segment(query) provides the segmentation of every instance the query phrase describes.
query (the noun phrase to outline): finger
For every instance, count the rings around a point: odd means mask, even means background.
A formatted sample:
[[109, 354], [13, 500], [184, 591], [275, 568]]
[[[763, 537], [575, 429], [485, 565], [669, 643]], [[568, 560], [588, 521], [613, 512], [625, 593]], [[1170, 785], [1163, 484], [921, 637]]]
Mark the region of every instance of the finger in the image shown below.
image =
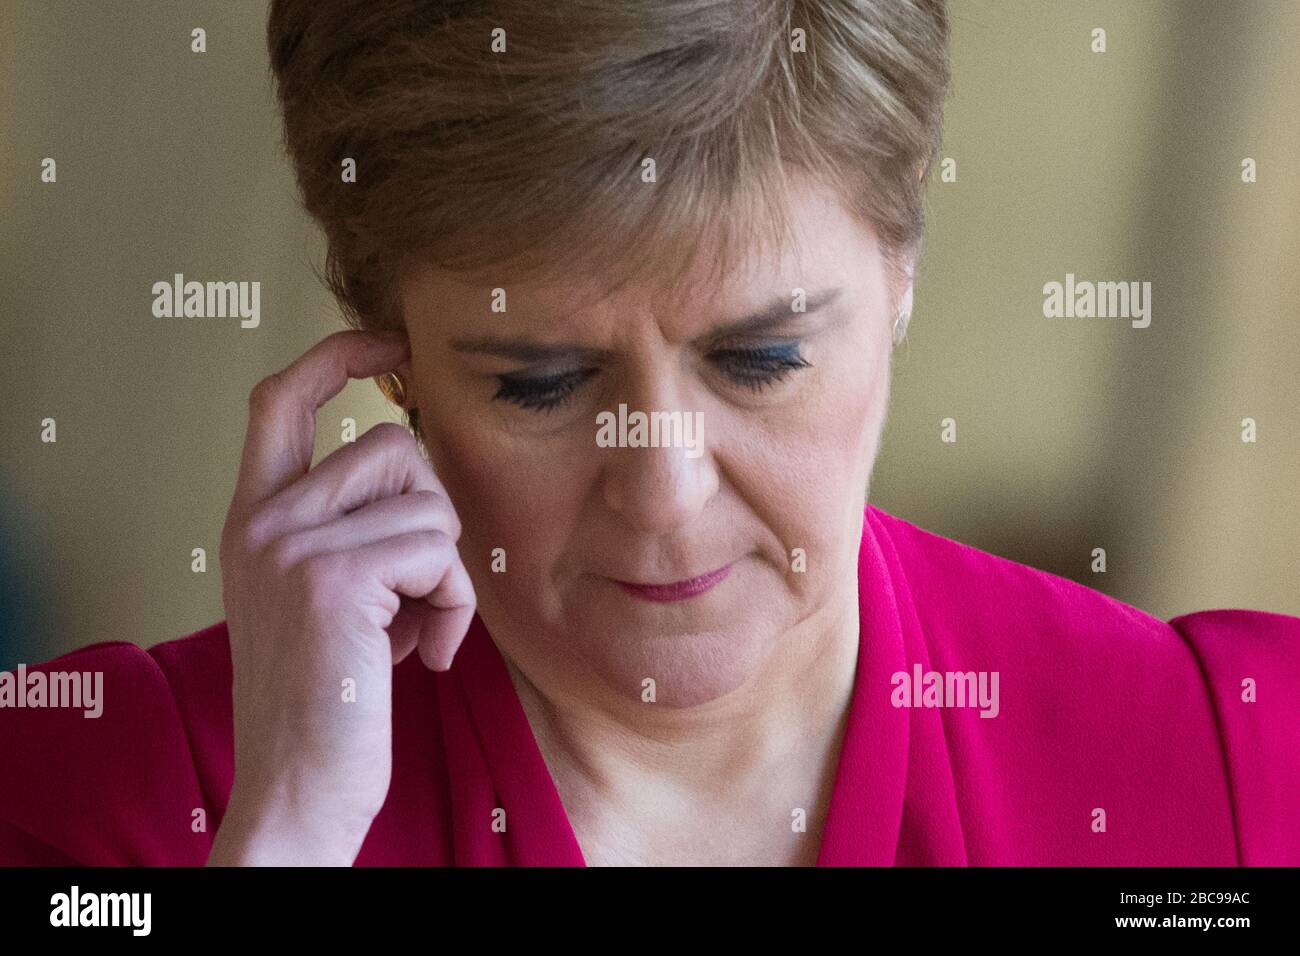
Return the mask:
[[272, 506], [281, 514], [284, 526], [290, 528], [312, 527], [339, 519], [374, 502], [416, 491], [432, 493], [444, 500], [448, 531], [454, 539], [460, 536], [460, 524], [445, 490], [430, 464], [420, 454], [418, 443], [404, 427], [393, 422], [384, 422], [370, 429], [357, 440], [341, 446], [316, 465], [307, 475], [280, 493]]
[[453, 539], [445, 532], [434, 530], [401, 534], [351, 551], [338, 553], [334, 559], [343, 561], [345, 575], [354, 579], [369, 575], [390, 591], [413, 598], [422, 598], [429, 607], [412, 609], [424, 612], [419, 633], [420, 655], [425, 664], [433, 669], [445, 670], [468, 629], [476, 608], [476, 595]]
[[233, 504], [244, 510], [275, 495], [308, 472], [314, 448], [316, 411], [343, 389], [350, 377], [369, 377], [391, 370], [409, 356], [409, 343], [403, 333], [370, 333], [345, 330], [326, 337], [283, 370], [259, 382], [250, 395], [249, 420]]
[[334, 520], [283, 535], [278, 545], [281, 559], [292, 565], [313, 555], [351, 550], [410, 532], [442, 530], [454, 539], [459, 538], [460, 524], [450, 501], [443, 494], [430, 490], [419, 489], [374, 501]]
[[425, 598], [434, 610], [426, 616], [419, 637], [419, 653], [424, 664], [435, 672], [448, 670], [472, 622], [476, 609], [476, 595], [464, 564], [459, 560], [449, 567], [438, 588]]
[[387, 629], [392, 649], [392, 661], [394, 665], [399, 664], [416, 648], [425, 616], [429, 611], [429, 606], [424, 600], [401, 595], [401, 606]]

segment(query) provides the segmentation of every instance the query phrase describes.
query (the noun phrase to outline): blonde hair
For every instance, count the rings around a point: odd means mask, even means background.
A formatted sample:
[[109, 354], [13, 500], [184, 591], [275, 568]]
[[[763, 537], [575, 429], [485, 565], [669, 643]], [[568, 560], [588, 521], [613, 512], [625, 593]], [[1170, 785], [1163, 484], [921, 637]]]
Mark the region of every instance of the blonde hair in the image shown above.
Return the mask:
[[[631, 280], [678, 275], [692, 259], [703, 235], [718, 238], [713, 268], [724, 275], [757, 236], [779, 244], [790, 235], [786, 211], [787, 167], [796, 167], [835, 189], [853, 213], [875, 228], [891, 268], [921, 245], [925, 180], [940, 142], [942, 105], [948, 83], [948, 19], [942, 0], [469, 0], [272, 0], [267, 40], [287, 146], [306, 210], [322, 225], [327, 243], [325, 280], [353, 328], [401, 328], [399, 279], [415, 260], [475, 276], [508, 274], [513, 282], [538, 274], [591, 276], [611, 290]], [[350, 157], [356, 164], [355, 182], [344, 182], [341, 164]], [[654, 159], [656, 182], [641, 179], [645, 158]]]

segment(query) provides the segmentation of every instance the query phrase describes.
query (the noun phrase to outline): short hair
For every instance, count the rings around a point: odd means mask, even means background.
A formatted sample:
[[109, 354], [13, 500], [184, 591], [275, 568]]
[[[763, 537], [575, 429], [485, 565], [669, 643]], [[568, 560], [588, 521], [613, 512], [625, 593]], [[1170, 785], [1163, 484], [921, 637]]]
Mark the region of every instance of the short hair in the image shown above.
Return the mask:
[[[940, 142], [942, 106], [949, 80], [946, 0], [341, 0], [272, 0], [267, 41], [286, 143], [306, 211], [322, 225], [327, 245], [324, 277], [351, 327], [401, 328], [400, 278], [417, 260], [462, 273], [520, 280], [536, 272], [591, 276], [608, 288], [656, 275], [669, 281], [691, 262], [703, 235], [718, 238], [713, 268], [724, 275], [738, 250], [761, 234], [779, 243], [790, 234], [785, 195], [787, 170], [794, 167], [836, 190], [852, 213], [875, 229], [891, 268], [920, 249], [926, 180]], [[656, 161], [653, 183], [641, 177], [645, 158]], [[356, 163], [355, 182], [344, 182], [342, 163]]]

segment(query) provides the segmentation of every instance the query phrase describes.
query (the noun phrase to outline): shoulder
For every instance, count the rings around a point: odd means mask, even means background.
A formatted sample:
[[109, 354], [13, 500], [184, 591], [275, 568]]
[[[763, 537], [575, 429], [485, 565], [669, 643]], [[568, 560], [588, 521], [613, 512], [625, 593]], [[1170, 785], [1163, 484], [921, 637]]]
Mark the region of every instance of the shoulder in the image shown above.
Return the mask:
[[[935, 670], [1000, 670], [1001, 720], [979, 722], [958, 714], [944, 724], [953, 744], [970, 747], [996, 768], [1004, 760], [1002, 780], [1020, 780], [1039, 797], [1055, 792], [1057, 799], [1119, 808], [1133, 822], [1141, 818], [1147, 845], [1188, 843], [1177, 835], [1195, 831], [1218, 848], [1186, 862], [1239, 858], [1243, 863], [1300, 862], [1300, 837], [1293, 829], [1300, 812], [1300, 759], [1294, 745], [1300, 711], [1300, 618], [1259, 611], [1227, 609], [1203, 611], [1166, 620], [1072, 580], [954, 541], [869, 505], [868, 518], [889, 564], [902, 614], [914, 621]], [[1130, 836], [1134, 847], [1145, 839], [1136, 829]]]
[[1058, 639], [1064, 652], [1076, 645], [1082, 651], [1103, 646], [1113, 650], [1116, 643], [1177, 653], [1185, 652], [1185, 643], [1168, 623], [1141, 609], [1072, 580], [950, 539], [869, 505], [868, 515], [883, 547], [891, 551], [918, 613], [934, 622], [970, 627], [992, 624], [1009, 637], [1030, 632]]
[[1061, 639], [1063, 646], [1114, 651], [1125, 644], [1137, 650], [1170, 653], [1201, 670], [1249, 663], [1275, 678], [1289, 690], [1296, 687], [1300, 660], [1300, 617], [1258, 610], [1224, 608], [1188, 613], [1166, 620], [1081, 583], [947, 538], [869, 505], [868, 517], [901, 574], [918, 615], [933, 622], [975, 626], [991, 623], [1009, 636], [1035, 634]]
[[1242, 860], [1249, 864], [1294, 865], [1300, 864], [1300, 741], [1300, 617], [1246, 609], [1215, 609], [1180, 615], [1169, 622], [1191, 646], [1205, 679], [1214, 708], [1228, 767], [1234, 808], [1239, 824]]
[[127, 641], [103, 641], [37, 664], [20, 666], [0, 676], [0, 762], [5, 768], [5, 786], [0, 789], [0, 855], [5, 863], [28, 863], [27, 853], [43, 847], [71, 861], [90, 865], [194, 863], [203, 860], [210, 841], [199, 824], [209, 813], [196, 771], [190, 737], [170, 679], [175, 672], [182, 683], [195, 678], [196, 657], [211, 656], [217, 635], [203, 632], [193, 638], [149, 651]]

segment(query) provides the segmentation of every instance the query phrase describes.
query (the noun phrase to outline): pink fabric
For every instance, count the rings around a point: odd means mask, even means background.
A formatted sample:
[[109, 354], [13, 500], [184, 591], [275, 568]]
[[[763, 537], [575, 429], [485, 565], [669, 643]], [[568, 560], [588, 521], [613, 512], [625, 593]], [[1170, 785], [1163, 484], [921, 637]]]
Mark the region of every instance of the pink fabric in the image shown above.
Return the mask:
[[[1208, 610], [1164, 622], [1089, 588], [932, 534], [869, 505], [866, 510], [859, 568], [862, 639], [849, 720], [818, 860], [820, 865], [1164, 865], [1300, 864], [1300, 618], [1247, 610]], [[230, 658], [224, 621], [145, 651], [122, 640], [99, 643], [38, 666], [43, 670], [103, 670], [105, 710], [97, 720], [72, 710], [0, 708], [0, 864], [193, 865], [203, 864], [226, 803], [233, 775]], [[394, 671], [394, 782], [359, 856], [357, 865], [583, 865], [581, 852], [496, 646], [477, 617], [451, 672], [433, 675], [412, 655]], [[893, 707], [891, 675], [917, 664], [925, 671], [998, 671], [1000, 713], [981, 718], [978, 709]], [[1106, 832], [1092, 832], [1094, 807], [1106, 811]], [[496, 807], [506, 810], [506, 833], [492, 831]], [[1246, 677], [1257, 685], [1257, 702], [1241, 699]], [[206, 830], [194, 824], [199, 809], [207, 814]]]

